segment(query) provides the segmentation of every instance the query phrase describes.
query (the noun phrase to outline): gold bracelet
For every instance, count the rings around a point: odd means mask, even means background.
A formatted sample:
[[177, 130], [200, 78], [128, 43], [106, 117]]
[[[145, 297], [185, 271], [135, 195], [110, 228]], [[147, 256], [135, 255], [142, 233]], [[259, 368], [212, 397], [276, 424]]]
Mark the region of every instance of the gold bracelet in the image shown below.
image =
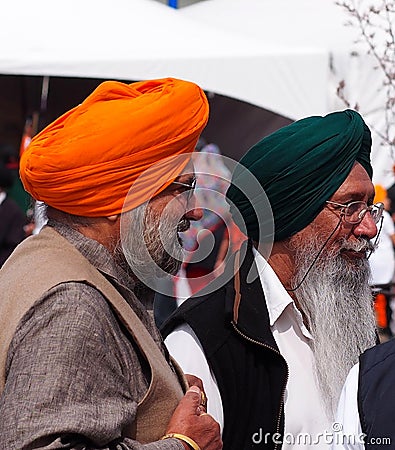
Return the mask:
[[175, 438], [185, 442], [186, 443], [194, 450], [201, 450], [197, 443], [195, 441], [188, 437], [182, 434], [176, 433], [169, 433], [162, 437], [161, 440], [167, 439], [170, 438]]

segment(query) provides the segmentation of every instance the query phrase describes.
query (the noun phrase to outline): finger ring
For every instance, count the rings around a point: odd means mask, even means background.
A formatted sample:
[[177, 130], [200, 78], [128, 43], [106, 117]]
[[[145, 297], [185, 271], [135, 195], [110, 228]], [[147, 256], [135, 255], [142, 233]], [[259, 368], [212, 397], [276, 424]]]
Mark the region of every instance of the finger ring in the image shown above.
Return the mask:
[[205, 407], [206, 407], [207, 403], [207, 398], [204, 392], [202, 390], [201, 393], [201, 399], [200, 404]]
[[205, 408], [201, 405], [199, 405], [196, 410], [197, 415], [201, 415], [201, 414], [205, 413]]

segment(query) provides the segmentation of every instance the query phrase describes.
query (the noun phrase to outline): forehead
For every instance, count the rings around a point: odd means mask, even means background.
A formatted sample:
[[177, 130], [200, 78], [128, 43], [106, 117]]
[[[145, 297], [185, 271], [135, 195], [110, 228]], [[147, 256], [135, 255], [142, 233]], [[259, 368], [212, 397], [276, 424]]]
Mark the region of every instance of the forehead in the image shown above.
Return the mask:
[[373, 199], [374, 195], [374, 188], [373, 184], [364, 168], [363, 169], [362, 165], [356, 162], [353, 167], [351, 171], [343, 183], [335, 193], [330, 200], [341, 201], [346, 201], [354, 199], [358, 200], [362, 200]]

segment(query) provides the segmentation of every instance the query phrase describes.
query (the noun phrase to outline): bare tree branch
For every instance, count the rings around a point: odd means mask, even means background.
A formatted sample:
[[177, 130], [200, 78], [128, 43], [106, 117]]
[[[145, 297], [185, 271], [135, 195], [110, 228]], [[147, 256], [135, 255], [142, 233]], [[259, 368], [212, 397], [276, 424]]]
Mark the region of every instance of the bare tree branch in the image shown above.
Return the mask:
[[[395, 137], [394, 133], [395, 121], [395, 5], [395, 0], [340, 0], [335, 3], [343, 8], [349, 16], [346, 25], [356, 27], [359, 33], [358, 43], [362, 44], [366, 49], [366, 53], [372, 56], [377, 63], [376, 70], [380, 71], [383, 78], [382, 85], [380, 89], [385, 95], [385, 101], [382, 108], [385, 125], [382, 131], [374, 130], [382, 141], [381, 144], [390, 151], [390, 155], [394, 160], [395, 146]], [[351, 107], [350, 102], [346, 97], [345, 92], [345, 81], [341, 80], [338, 85], [337, 91], [337, 95], [347, 107]], [[357, 109], [356, 104], [353, 109]]]

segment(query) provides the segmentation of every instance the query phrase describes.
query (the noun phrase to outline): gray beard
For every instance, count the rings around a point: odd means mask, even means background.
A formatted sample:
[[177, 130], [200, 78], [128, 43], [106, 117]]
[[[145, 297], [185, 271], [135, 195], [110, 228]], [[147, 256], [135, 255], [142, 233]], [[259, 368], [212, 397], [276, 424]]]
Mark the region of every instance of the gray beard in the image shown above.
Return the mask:
[[183, 258], [183, 251], [180, 240], [178, 236], [178, 231], [186, 229], [190, 223], [185, 219], [175, 222], [174, 218], [164, 212], [160, 215], [155, 214], [154, 210], [148, 205], [144, 204], [122, 215], [121, 241], [117, 246], [116, 252], [118, 262], [122, 259], [128, 263], [127, 264], [135, 276], [146, 285], [151, 285], [154, 279], [159, 279], [167, 276], [174, 275], [179, 271]]
[[[318, 384], [324, 402], [324, 406], [330, 419], [334, 419], [341, 390], [348, 372], [357, 361], [360, 353], [376, 344], [376, 325], [372, 294], [369, 285], [370, 270], [367, 259], [356, 259], [352, 261], [341, 255], [338, 251], [334, 254], [324, 250], [309, 272], [306, 278], [295, 292], [298, 306], [304, 314], [307, 325], [313, 337], [312, 349], [315, 356], [315, 367]], [[293, 281], [293, 287], [297, 286], [309, 269], [313, 259], [321, 249], [323, 242], [318, 242], [318, 238], [313, 237], [310, 242], [303, 241], [303, 245], [298, 245], [296, 261], [296, 275]], [[370, 244], [365, 240], [361, 240], [357, 247], [363, 248]], [[350, 244], [344, 241], [343, 248], [350, 248]]]

